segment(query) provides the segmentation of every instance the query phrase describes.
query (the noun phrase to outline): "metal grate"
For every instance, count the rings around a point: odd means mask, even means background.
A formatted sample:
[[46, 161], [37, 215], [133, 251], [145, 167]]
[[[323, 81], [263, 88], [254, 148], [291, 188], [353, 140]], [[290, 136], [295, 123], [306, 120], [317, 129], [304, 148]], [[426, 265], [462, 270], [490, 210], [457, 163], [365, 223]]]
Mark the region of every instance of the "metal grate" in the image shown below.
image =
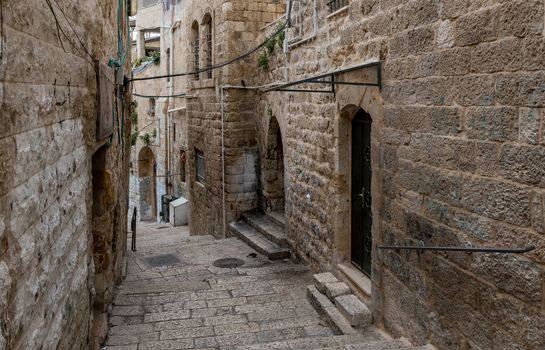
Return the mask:
[[[210, 32], [206, 34], [206, 39], [207, 51], [206, 56], [206, 67], [208, 68], [212, 66], [212, 33]], [[212, 78], [212, 70], [208, 70], [207, 73], [207, 78], [210, 79]]]
[[146, 264], [151, 267], [159, 267], [177, 265], [181, 263], [180, 259], [176, 256], [173, 254], [166, 254], [162, 255], [159, 255], [150, 257], [143, 259]]
[[348, 0], [331, 0], [327, 2], [328, 8], [329, 6], [330, 13], [332, 13], [348, 5]]
[[205, 179], [205, 170], [204, 157], [204, 153], [196, 148], [196, 177], [198, 182], [203, 183]]
[[213, 266], [221, 268], [235, 268], [244, 265], [244, 260], [243, 260], [236, 258], [224, 258], [216, 260], [213, 262]]

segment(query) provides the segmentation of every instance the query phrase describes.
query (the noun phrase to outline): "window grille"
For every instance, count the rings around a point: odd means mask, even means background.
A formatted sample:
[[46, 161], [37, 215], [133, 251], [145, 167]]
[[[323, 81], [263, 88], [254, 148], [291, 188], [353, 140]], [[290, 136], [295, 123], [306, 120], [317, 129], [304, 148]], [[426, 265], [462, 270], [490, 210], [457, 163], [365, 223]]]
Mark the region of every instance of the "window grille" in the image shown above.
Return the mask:
[[327, 2], [327, 4], [329, 8], [330, 13], [332, 13], [348, 5], [348, 0], [331, 0]]
[[[212, 36], [211, 29], [206, 35], [207, 54], [206, 59], [206, 67], [208, 68], [212, 66]], [[209, 70], [205, 73], [207, 74], [207, 78], [210, 79], [212, 78], [212, 70]]]
[[170, 73], [171, 75], [170, 68], [170, 48], [167, 48], [166, 53], [166, 66], [167, 78], [167, 82], [170, 82], [171, 80]]
[[201, 150], [195, 149], [196, 155], [196, 180], [199, 182], [203, 183], [205, 179], [205, 165], [204, 154]]
[[[194, 64], [194, 70], [195, 72], [199, 71], [200, 67], [199, 63], [200, 61], [200, 47], [199, 38], [198, 38], [194, 40], [194, 45], [193, 43], [194, 49], [194, 58], [193, 56]], [[199, 80], [199, 74], [195, 74], [194, 78], [195, 80]]]
[[186, 182], [186, 153], [184, 149], [180, 150], [180, 178], [181, 182]]
[[155, 98], [150, 98], [149, 101], [148, 111], [148, 115], [150, 118], [154, 118], [155, 116], [155, 111], [156, 103]]

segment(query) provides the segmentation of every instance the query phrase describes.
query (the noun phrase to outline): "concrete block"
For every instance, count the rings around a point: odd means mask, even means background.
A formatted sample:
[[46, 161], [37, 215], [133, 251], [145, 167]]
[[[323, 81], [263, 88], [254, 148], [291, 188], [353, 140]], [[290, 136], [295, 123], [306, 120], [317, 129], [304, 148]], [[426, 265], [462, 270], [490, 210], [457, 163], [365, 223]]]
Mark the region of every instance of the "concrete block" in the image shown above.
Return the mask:
[[326, 273], [315, 274], [313, 277], [315, 287], [322, 293], [326, 294], [326, 289], [325, 284], [327, 283], [331, 283], [338, 282], [337, 278], [331, 273], [330, 272], [326, 272]]
[[339, 296], [350, 294], [351, 294], [351, 292], [350, 288], [346, 283], [338, 281], [340, 282], [329, 282], [325, 284], [325, 291], [327, 296], [332, 300]]
[[352, 326], [357, 326], [368, 325], [372, 324], [372, 316], [371, 312], [365, 304], [352, 294], [348, 295], [343, 295], [335, 298], [335, 303], [337, 307], [340, 312], [348, 321]]

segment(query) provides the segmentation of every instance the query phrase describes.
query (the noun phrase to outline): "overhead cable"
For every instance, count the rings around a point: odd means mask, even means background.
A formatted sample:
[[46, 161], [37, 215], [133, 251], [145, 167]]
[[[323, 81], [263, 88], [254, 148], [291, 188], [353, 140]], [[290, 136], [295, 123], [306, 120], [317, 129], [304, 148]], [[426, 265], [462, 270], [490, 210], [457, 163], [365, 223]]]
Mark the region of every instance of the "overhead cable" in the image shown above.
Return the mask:
[[236, 57], [218, 64], [203, 68], [192, 72], [176, 73], [164, 75], [145, 77], [128, 79], [127, 83], [128, 82], [137, 81], [152, 80], [168, 78], [175, 77], [197, 75], [201, 73], [221, 68], [243, 59], [249, 56], [258, 50], [266, 45], [271, 39], [275, 37], [288, 27], [290, 23], [290, 18], [292, 6], [292, 2], [290, 0], [288, 7], [287, 19], [282, 26], [277, 29], [274, 33], [261, 43], [257, 46]]

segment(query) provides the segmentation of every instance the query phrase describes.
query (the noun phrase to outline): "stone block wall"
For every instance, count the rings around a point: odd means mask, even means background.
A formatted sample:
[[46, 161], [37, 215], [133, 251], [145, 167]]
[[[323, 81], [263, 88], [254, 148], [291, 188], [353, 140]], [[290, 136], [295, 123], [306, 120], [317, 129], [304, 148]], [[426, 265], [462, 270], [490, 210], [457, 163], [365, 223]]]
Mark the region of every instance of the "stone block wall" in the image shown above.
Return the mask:
[[79, 38], [92, 56], [104, 63], [117, 55], [117, 8], [112, 2], [98, 1], [75, 2], [59, 0], [52, 3], [59, 24], [72, 43], [58, 31], [53, 16], [45, 1], [5, 1], [1, 4], [3, 12], [0, 55], [0, 259], [0, 349], [78, 349], [97, 348], [107, 328], [106, 311], [115, 282], [120, 278], [126, 228], [129, 117], [121, 124], [121, 115], [129, 115], [119, 100], [118, 118], [111, 142], [96, 143], [97, 103], [97, 77], [94, 64], [79, 44]]
[[[192, 234], [212, 234], [219, 238], [225, 235], [224, 224], [240, 216], [241, 213], [258, 207], [258, 184], [256, 171], [259, 159], [257, 143], [255, 118], [256, 110], [255, 92], [242, 89], [228, 88], [224, 89], [223, 114], [224, 130], [222, 143], [222, 116], [221, 85], [243, 86], [245, 79], [249, 80], [258, 67], [254, 56], [240, 62], [215, 70], [210, 80], [204, 72], [198, 81], [191, 77], [185, 79], [190, 97], [187, 103], [188, 131], [188, 162], [189, 188], [191, 200], [190, 225]], [[207, 13], [212, 16], [213, 48], [213, 63], [219, 63], [234, 58], [254, 46], [260, 29], [283, 13], [285, 5], [278, 1], [216, 1], [209, 5], [198, 1], [188, 2], [185, 13], [191, 14], [183, 17], [180, 26], [189, 30], [194, 21], [200, 23]], [[201, 182], [196, 181], [195, 149], [204, 152], [205, 162], [205, 180]], [[187, 53], [186, 70], [191, 71], [191, 47], [188, 38], [184, 38], [186, 44], [179, 51]], [[181, 81], [177, 79], [174, 86], [180, 86]], [[225, 164], [225, 178], [222, 170]]]
[[[263, 148], [271, 110], [286, 137], [285, 151], [287, 166], [286, 214], [289, 222], [289, 238], [298, 256], [317, 269], [329, 269], [350, 258], [345, 253], [350, 238], [342, 235], [349, 223], [350, 203], [345, 198], [351, 187], [343, 161], [348, 156], [342, 142], [347, 138], [342, 125], [347, 106], [358, 106], [370, 113], [373, 119], [372, 144], [373, 182], [373, 307], [377, 322], [395, 335], [404, 335], [419, 345], [430, 342], [442, 349], [486, 348], [491, 349], [538, 349], [543, 347], [545, 318], [543, 235], [544, 206], [543, 189], [545, 104], [544, 75], [544, 2], [540, 0], [523, 1], [351, 0], [347, 9], [332, 16], [323, 2], [318, 1], [318, 31], [314, 39], [292, 48], [287, 57], [289, 76], [292, 80], [371, 60], [382, 60], [383, 88], [340, 88], [336, 95], [297, 93], [268, 93], [260, 96], [258, 135]], [[538, 249], [525, 255], [446, 253], [407, 253], [400, 251], [378, 251], [377, 244], [417, 245], [421, 242], [428, 245], [519, 247], [534, 244]], [[269, 74], [265, 73], [256, 78], [256, 85], [271, 83]], [[363, 78], [348, 74], [340, 77], [348, 81]]]

